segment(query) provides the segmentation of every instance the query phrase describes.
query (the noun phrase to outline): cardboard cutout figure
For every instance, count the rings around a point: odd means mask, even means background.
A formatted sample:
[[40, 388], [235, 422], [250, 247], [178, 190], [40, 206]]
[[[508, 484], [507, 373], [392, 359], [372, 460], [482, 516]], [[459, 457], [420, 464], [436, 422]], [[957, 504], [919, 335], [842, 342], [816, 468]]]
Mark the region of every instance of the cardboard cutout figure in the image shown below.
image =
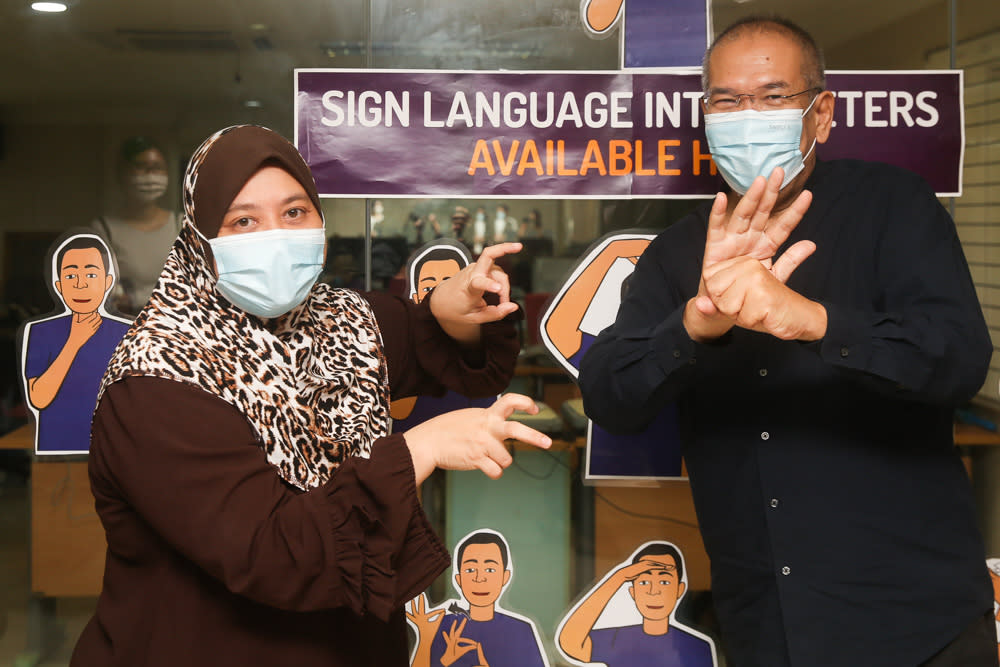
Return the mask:
[[91, 420], [100, 383], [115, 348], [131, 324], [131, 320], [113, 315], [106, 310], [105, 301], [115, 282], [118, 268], [113, 256], [100, 236], [90, 233], [78, 233], [56, 242], [50, 251], [44, 271], [58, 309], [44, 317], [27, 321], [22, 327], [20, 345], [25, 398], [36, 420], [35, 449], [37, 454], [86, 454], [89, 450]]
[[463, 600], [449, 600], [436, 608], [429, 610], [426, 595], [422, 594], [407, 605], [407, 619], [417, 633], [417, 643], [410, 661], [413, 667], [548, 667], [547, 657], [534, 624], [531, 620], [502, 608], [498, 601], [512, 579], [513, 567], [511, 552], [503, 535], [490, 529], [481, 529], [466, 535], [454, 551], [453, 563], [454, 585]]
[[608, 667], [646, 667], [658, 666], [681, 667], [715, 667], [717, 659], [714, 643], [709, 637], [676, 621], [675, 614], [680, 601], [687, 589], [682, 553], [670, 542], [654, 541], [643, 544], [626, 560], [607, 573], [595, 587], [581, 598], [561, 622], [557, 631], [557, 646], [564, 657], [576, 665], [604, 664]]
[[[549, 305], [541, 319], [540, 334], [545, 347], [574, 379], [578, 378], [580, 364], [584, 355], [599, 333], [614, 322], [630, 277], [639, 258], [654, 237], [654, 233], [636, 230], [611, 234], [597, 240], [583, 255]], [[611, 434], [588, 420], [588, 443], [585, 479], [593, 481], [669, 479], [682, 478], [682, 466], [676, 408], [671, 404], [641, 433], [627, 436]]]
[[[448, 239], [437, 239], [416, 250], [411, 256], [407, 265], [407, 293], [413, 302], [419, 304], [439, 284], [471, 263], [471, 256], [467, 248], [459, 242]], [[471, 399], [451, 391], [439, 397], [427, 396], [399, 398], [391, 402], [390, 409], [394, 432], [402, 432], [438, 415], [454, 410], [471, 407], [489, 407], [495, 401], [495, 397]]]
[[993, 608], [996, 625], [996, 630], [998, 638], [998, 658], [1000, 658], [1000, 558], [987, 559], [987, 566], [990, 572], [993, 587], [994, 597], [994, 601]]

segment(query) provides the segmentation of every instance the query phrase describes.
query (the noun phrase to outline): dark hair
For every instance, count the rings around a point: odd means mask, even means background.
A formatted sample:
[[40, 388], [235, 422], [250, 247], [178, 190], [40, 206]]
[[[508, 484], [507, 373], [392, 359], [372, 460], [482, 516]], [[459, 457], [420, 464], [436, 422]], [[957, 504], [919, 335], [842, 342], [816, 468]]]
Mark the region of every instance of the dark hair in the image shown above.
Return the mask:
[[111, 274], [110, 259], [109, 252], [103, 241], [94, 236], [78, 236], [69, 241], [59, 250], [55, 268], [57, 272], [56, 280], [61, 273], [63, 260], [65, 255], [69, 250], [82, 249], [95, 249], [99, 252], [104, 264], [105, 274]]
[[650, 556], [669, 555], [673, 557], [676, 567], [677, 580], [681, 580], [683, 576], [683, 560], [679, 551], [676, 547], [668, 543], [662, 542], [654, 542], [641, 549], [632, 559], [633, 564], [638, 563], [644, 556]]
[[[413, 267], [412, 279], [417, 280], [424, 264], [431, 261], [455, 260], [461, 268], [467, 264], [467, 259], [460, 249], [456, 247], [448, 245], [441, 245], [421, 256]], [[416, 285], [411, 285], [412, 289], [416, 289]]]
[[488, 544], [493, 544], [497, 545], [500, 551], [503, 568], [507, 570], [508, 558], [507, 548], [502, 538], [498, 534], [486, 531], [481, 531], [471, 535], [462, 542], [457, 551], [457, 561], [460, 566], [461, 564], [464, 552], [469, 545]]
[[154, 149], [165, 156], [165, 153], [159, 145], [147, 137], [141, 136], [133, 136], [124, 140], [120, 148], [120, 156], [124, 163], [131, 164], [138, 155], [148, 150]]
[[750, 32], [761, 33], [776, 33], [786, 36], [797, 43], [803, 55], [802, 74], [808, 87], [825, 89], [825, 65], [823, 53], [811, 35], [804, 29], [788, 19], [775, 15], [757, 15], [745, 17], [733, 23], [717, 36], [705, 53], [702, 65], [702, 88], [707, 94], [708, 90], [709, 66], [712, 53], [719, 44], [737, 39]]

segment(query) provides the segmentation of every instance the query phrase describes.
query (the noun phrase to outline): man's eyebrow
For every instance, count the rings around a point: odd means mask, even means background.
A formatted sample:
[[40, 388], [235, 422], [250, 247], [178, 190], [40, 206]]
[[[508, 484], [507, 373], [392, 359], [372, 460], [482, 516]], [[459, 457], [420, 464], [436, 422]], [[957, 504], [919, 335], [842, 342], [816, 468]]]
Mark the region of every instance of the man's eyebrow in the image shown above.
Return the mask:
[[[787, 82], [779, 80], [777, 81], [770, 82], [758, 87], [756, 90], [783, 90], [789, 88], [790, 86]], [[708, 90], [709, 95], [722, 94], [730, 94], [728, 95], [742, 94], [732, 88], [721, 87], [713, 87]]]
[[439, 279], [435, 276], [428, 276], [423, 278], [422, 278], [418, 281], [421, 282], [425, 282], [429, 280], [435, 280]]
[[98, 265], [92, 264], [87, 264], [89, 265], [85, 265], [85, 268], [102, 268]]
[[72, 268], [74, 269], [78, 269], [79, 267], [78, 265], [72, 264], [67, 264], [63, 266], [63, 270]]

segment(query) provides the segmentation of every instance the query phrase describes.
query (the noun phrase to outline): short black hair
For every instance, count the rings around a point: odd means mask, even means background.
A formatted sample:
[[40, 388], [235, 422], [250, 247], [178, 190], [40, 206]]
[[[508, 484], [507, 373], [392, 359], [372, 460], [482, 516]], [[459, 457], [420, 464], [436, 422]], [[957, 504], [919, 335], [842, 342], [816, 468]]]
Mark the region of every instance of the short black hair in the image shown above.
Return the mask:
[[508, 554], [506, 545], [500, 535], [487, 531], [481, 531], [472, 534], [461, 543], [457, 551], [457, 562], [460, 566], [463, 558], [464, 552], [469, 545], [488, 544], [493, 544], [497, 545], [500, 551], [503, 568], [506, 570], [508, 563]]
[[777, 33], [790, 38], [798, 44], [803, 55], [802, 74], [808, 87], [826, 90], [825, 65], [823, 52], [809, 32], [797, 24], [785, 18], [775, 15], [755, 14], [741, 19], [730, 25], [717, 36], [705, 53], [702, 65], [702, 87], [704, 92], [708, 93], [708, 82], [710, 58], [716, 47], [721, 43], [734, 40], [752, 32], [759, 33]]
[[683, 577], [683, 560], [679, 551], [674, 545], [664, 542], [654, 542], [641, 549], [632, 559], [633, 564], [637, 563], [643, 558], [647, 556], [652, 556], [669, 555], [673, 557], [676, 568], [677, 578], [679, 582]]
[[57, 273], [56, 278], [58, 280], [61, 273], [63, 260], [65, 255], [69, 250], [82, 249], [97, 249], [102, 259], [104, 266], [105, 274], [111, 274], [110, 259], [109, 251], [104, 243], [99, 237], [93, 236], [79, 236], [74, 238], [59, 249], [55, 269]]
[[441, 245], [435, 247], [418, 258], [412, 269], [412, 280], [411, 289], [416, 291], [417, 287], [416, 281], [419, 279], [420, 272], [424, 264], [431, 261], [439, 261], [452, 260], [457, 262], [460, 269], [468, 264], [467, 258], [459, 248], [451, 245]]
[[165, 153], [159, 144], [147, 137], [143, 136], [133, 136], [124, 140], [120, 148], [120, 157], [124, 163], [132, 164], [138, 155], [151, 149], [156, 150], [165, 156]]

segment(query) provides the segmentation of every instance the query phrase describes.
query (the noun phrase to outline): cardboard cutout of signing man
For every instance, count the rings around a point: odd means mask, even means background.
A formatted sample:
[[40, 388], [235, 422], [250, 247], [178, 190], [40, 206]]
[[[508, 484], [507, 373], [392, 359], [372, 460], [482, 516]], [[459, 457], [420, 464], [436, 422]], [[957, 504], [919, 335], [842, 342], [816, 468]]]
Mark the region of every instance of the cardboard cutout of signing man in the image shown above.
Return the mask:
[[576, 665], [603, 663], [610, 667], [715, 667], [717, 658], [714, 643], [709, 637], [676, 621], [674, 617], [677, 607], [687, 588], [682, 553], [670, 542], [655, 541], [643, 544], [625, 561], [606, 574], [602, 580], [576, 604], [562, 621], [557, 631], [557, 645], [562, 655]]
[[513, 567], [509, 547], [503, 535], [493, 530], [481, 529], [464, 536], [454, 554], [454, 585], [465, 601], [450, 600], [435, 609], [427, 609], [427, 599], [423, 594], [409, 603], [406, 617], [417, 634], [417, 642], [411, 661], [413, 667], [548, 667], [548, 661], [534, 624], [531, 620], [500, 607], [499, 599], [513, 577]]
[[53, 246], [46, 265], [48, 282], [63, 310], [23, 324], [21, 348], [25, 398], [36, 419], [35, 448], [37, 454], [86, 454], [89, 450], [91, 421], [100, 382], [115, 348], [131, 324], [130, 320], [112, 315], [105, 309], [105, 301], [115, 282], [116, 272], [114, 258], [101, 238], [93, 234], [74, 234]]
[[[996, 625], [996, 630], [998, 638], [1000, 638], [1000, 558], [992, 558], [987, 560], [987, 566], [990, 572], [994, 594], [994, 603], [993, 608]], [[998, 639], [998, 657], [1000, 657], [1000, 639]]]
[[[639, 258], [656, 234], [637, 230], [616, 233], [600, 238], [585, 252], [547, 308], [540, 321], [541, 338], [547, 349], [574, 379], [578, 377], [581, 360], [599, 333], [614, 322], [630, 277]], [[588, 445], [585, 478], [589, 480], [640, 480], [681, 478], [682, 466], [676, 408], [671, 404], [641, 433], [626, 435], [612, 434], [588, 421]]]
[[[467, 248], [459, 242], [447, 239], [437, 239], [417, 249], [411, 256], [407, 266], [408, 285], [407, 292], [413, 302], [419, 304], [439, 284], [470, 264], [471, 257]], [[402, 432], [431, 418], [454, 410], [471, 407], [489, 407], [495, 401], [495, 397], [471, 399], [451, 390], [441, 396], [402, 397], [391, 402], [390, 408], [394, 432]]]

